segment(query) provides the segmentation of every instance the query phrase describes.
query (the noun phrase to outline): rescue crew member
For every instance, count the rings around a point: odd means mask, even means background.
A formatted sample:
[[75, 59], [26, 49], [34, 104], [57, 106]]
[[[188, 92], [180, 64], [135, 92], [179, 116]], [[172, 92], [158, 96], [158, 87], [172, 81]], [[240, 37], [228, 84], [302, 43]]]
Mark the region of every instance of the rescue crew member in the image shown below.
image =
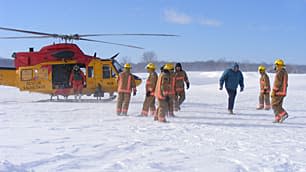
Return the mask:
[[72, 85], [73, 89], [73, 94], [75, 95], [75, 99], [79, 98], [80, 101], [82, 93], [83, 88], [85, 85], [85, 78], [84, 74], [80, 69], [78, 65], [75, 65], [73, 68], [73, 69], [70, 75], [69, 82], [70, 88]]
[[131, 64], [128, 63], [124, 65], [124, 71], [119, 74], [118, 81], [118, 88], [117, 111], [117, 115], [120, 115], [127, 116], [131, 95], [132, 91], [134, 97], [136, 94], [136, 83], [134, 77], [131, 73], [130, 71], [132, 67], [131, 68]]
[[154, 118], [154, 120], [158, 120], [160, 122], [167, 122], [166, 119], [166, 115], [168, 112], [169, 104], [170, 96], [169, 98], [170, 86], [170, 75], [171, 65], [167, 64], [163, 67], [163, 71], [159, 76], [157, 82], [155, 93], [156, 98], [157, 96], [158, 102], [158, 106], [156, 115]]
[[283, 60], [281, 59], [277, 59], [274, 63], [276, 72], [274, 82], [273, 89], [271, 94], [272, 102], [272, 106], [275, 116], [275, 123], [282, 123], [287, 117], [288, 119], [288, 114], [282, 106], [283, 105], [283, 101], [285, 97], [287, 92], [288, 82], [288, 74], [285, 68], [285, 64]]
[[269, 76], [267, 75], [265, 66], [261, 65], [258, 68], [258, 70], [261, 76], [260, 79], [260, 88], [259, 103], [258, 107], [255, 109], [260, 110], [262, 109], [269, 110], [271, 109], [270, 98], [270, 90], [271, 92]]
[[176, 93], [175, 89], [176, 85], [176, 79], [175, 74], [176, 76], [174, 69], [174, 65], [171, 63], [167, 64], [170, 66], [170, 81], [169, 85], [170, 89], [168, 96], [169, 94], [169, 108], [168, 115], [172, 117], [176, 116], [174, 114], [174, 110], [175, 102], [176, 96], [175, 98]]
[[188, 79], [188, 77], [186, 73], [182, 68], [182, 67], [181, 63], [176, 63], [175, 68], [175, 76], [176, 80], [175, 87], [176, 94], [175, 101], [175, 111], [181, 110], [180, 109], [180, 107], [183, 102], [184, 102], [185, 98], [185, 82], [186, 84], [186, 89], [189, 89], [190, 83]]
[[236, 98], [238, 83], [240, 86], [240, 91], [241, 93], [244, 89], [244, 81], [242, 73], [239, 69], [239, 67], [238, 63], [234, 63], [232, 67], [233, 68], [226, 69], [223, 73], [220, 79], [220, 85], [219, 89], [221, 90], [223, 89], [223, 85], [225, 82], [225, 87], [229, 96], [228, 101], [228, 110], [229, 114], [234, 114], [233, 110], [235, 101], [235, 96]]
[[153, 63], [149, 63], [146, 67], [147, 71], [149, 74], [149, 75], [146, 81], [146, 87], [145, 85], [146, 94], [145, 99], [143, 105], [141, 116], [148, 116], [149, 111], [150, 109], [151, 115], [154, 115], [156, 110], [155, 103], [155, 90], [158, 77], [156, 72], [155, 71], [156, 67]]

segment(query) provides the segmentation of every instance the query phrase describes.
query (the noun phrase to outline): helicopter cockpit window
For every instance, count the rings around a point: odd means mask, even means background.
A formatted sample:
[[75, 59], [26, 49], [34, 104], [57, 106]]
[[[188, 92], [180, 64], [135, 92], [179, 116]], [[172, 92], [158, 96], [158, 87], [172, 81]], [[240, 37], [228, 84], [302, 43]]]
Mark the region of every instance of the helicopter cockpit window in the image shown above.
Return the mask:
[[85, 76], [86, 76], [87, 70], [86, 72], [86, 67], [84, 66], [80, 66], [80, 70], [82, 71]]
[[33, 70], [31, 69], [25, 69], [21, 71], [21, 80], [23, 81], [27, 81], [32, 80], [33, 76]]
[[119, 73], [121, 73], [123, 71], [123, 67], [122, 66], [118, 61], [114, 60], [113, 59], [113, 64], [116, 69], [118, 72]]
[[111, 69], [109, 65], [103, 65], [103, 78], [110, 78], [111, 76]]
[[88, 78], [93, 78], [94, 76], [94, 72], [93, 67], [89, 66], [88, 69]]

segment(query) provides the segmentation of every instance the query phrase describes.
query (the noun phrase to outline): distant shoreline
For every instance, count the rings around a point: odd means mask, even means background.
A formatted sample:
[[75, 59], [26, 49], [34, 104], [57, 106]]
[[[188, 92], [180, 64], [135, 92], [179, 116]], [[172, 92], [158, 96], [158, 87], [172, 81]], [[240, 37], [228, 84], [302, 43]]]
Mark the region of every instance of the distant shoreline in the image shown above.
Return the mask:
[[[215, 61], [213, 60], [209, 60], [207, 61], [185, 62], [180, 62], [182, 65], [184, 70], [189, 71], [222, 71], [230, 67], [233, 63], [233, 61], [227, 61], [219, 60]], [[257, 71], [258, 66], [261, 65], [265, 65], [267, 69], [268, 72], [274, 72], [273, 68], [273, 64], [261, 63], [249, 63], [243, 62], [239, 63], [240, 67], [240, 69], [245, 72], [250, 71]], [[300, 65], [288, 64], [286, 67], [289, 73], [306, 73], [306, 65]], [[146, 72], [145, 65], [146, 67], [147, 63], [141, 62], [139, 63], [131, 63], [133, 67], [133, 72]], [[0, 67], [8, 67], [10, 68], [15, 67], [13, 59], [1, 58], [0, 59]], [[158, 69], [164, 64], [169, 62], [161, 61], [157, 62], [154, 63], [158, 66]]]

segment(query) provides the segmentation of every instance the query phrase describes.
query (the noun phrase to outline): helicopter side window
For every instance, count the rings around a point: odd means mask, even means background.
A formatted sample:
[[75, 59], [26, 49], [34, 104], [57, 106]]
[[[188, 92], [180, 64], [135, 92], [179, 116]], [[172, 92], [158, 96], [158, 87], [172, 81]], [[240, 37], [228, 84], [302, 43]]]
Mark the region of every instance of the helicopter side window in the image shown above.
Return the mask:
[[86, 71], [86, 67], [84, 66], [80, 66], [80, 70], [84, 73], [85, 77], [87, 72]]
[[111, 77], [111, 70], [109, 65], [103, 65], [103, 78], [107, 79]]
[[31, 69], [25, 69], [21, 71], [21, 80], [23, 81], [27, 81], [32, 80], [33, 76], [33, 70]]
[[94, 76], [94, 72], [93, 67], [89, 66], [88, 69], [88, 78], [93, 78]]

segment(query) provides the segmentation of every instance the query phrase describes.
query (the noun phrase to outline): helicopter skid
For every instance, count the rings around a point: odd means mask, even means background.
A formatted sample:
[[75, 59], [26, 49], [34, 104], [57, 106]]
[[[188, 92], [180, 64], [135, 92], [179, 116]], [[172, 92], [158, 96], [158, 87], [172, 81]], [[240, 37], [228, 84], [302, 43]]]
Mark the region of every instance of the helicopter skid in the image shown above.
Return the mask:
[[99, 103], [110, 102], [115, 99], [116, 99], [116, 96], [112, 96], [112, 97], [101, 99], [53, 99], [39, 100], [35, 102], [52, 102], [67, 103]]

